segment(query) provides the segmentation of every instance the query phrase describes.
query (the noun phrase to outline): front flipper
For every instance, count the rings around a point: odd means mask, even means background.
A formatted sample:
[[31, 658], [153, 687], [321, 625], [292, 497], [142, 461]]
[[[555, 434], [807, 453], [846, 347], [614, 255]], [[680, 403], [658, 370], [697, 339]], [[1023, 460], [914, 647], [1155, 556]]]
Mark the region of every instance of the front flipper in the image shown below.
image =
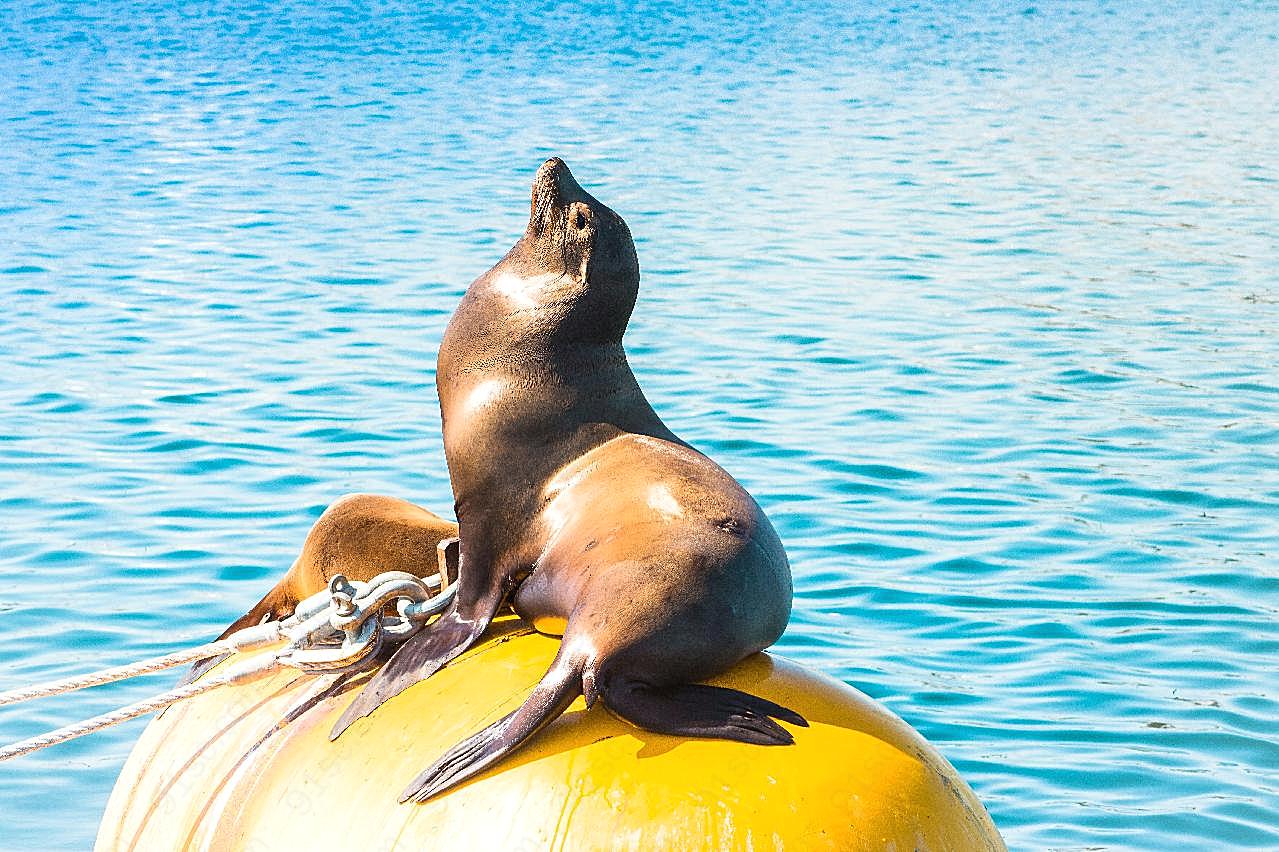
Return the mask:
[[197, 680], [209, 671], [233, 655], [229, 652], [213, 657], [205, 658], [194, 663], [191, 669], [177, 682], [177, 687], [185, 686]]
[[400, 803], [411, 799], [421, 802], [479, 773], [514, 750], [561, 714], [582, 691], [582, 678], [586, 660], [561, 660], [558, 656], [556, 662], [521, 706], [511, 713], [449, 749], [430, 767], [415, 778], [401, 794]]
[[480, 607], [482, 614], [478, 617], [465, 617], [455, 604], [436, 621], [407, 641], [391, 657], [387, 664], [376, 673], [335, 724], [329, 737], [333, 741], [356, 720], [371, 713], [384, 702], [409, 687], [433, 674], [472, 645], [489, 625], [500, 601], [498, 596], [490, 606], [487, 602]]
[[794, 742], [793, 736], [770, 716], [798, 726], [808, 727], [807, 721], [795, 712], [765, 699], [734, 689], [698, 684], [690, 684], [658, 688], [636, 681], [624, 680], [619, 683], [610, 683], [602, 690], [601, 699], [607, 708], [622, 719], [648, 731], [674, 735], [725, 739], [760, 745], [788, 745]]

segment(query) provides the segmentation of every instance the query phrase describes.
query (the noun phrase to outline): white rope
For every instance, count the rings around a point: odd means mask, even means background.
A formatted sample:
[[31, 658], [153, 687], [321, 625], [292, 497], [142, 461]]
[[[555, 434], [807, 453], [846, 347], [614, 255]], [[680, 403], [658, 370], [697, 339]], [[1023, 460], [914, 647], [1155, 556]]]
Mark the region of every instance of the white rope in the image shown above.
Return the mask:
[[193, 648], [55, 681], [0, 693], [0, 706], [51, 696], [159, 671], [186, 663], [217, 656], [226, 653], [257, 648], [279, 641], [282, 635], [279, 622], [269, 622], [263, 625], [242, 630], [225, 639], [201, 645]]
[[100, 730], [162, 709], [183, 700], [225, 685], [244, 683], [263, 677], [283, 668], [283, 663], [273, 654], [265, 660], [251, 660], [229, 670], [224, 674], [207, 678], [163, 693], [105, 714], [0, 748], [0, 762]]
[[[329, 589], [299, 603], [293, 616], [281, 622], [271, 622], [240, 630], [224, 639], [182, 651], [0, 694], [0, 706], [112, 682], [231, 652], [252, 650], [287, 640], [288, 644], [273, 654], [239, 663], [219, 675], [206, 677], [114, 711], [0, 748], [0, 762], [146, 715], [221, 686], [250, 682], [289, 666], [308, 674], [339, 674], [365, 670], [377, 664], [380, 648], [405, 642], [451, 602], [457, 585], [445, 585], [442, 577], [425, 579], [403, 572], [386, 572], [365, 583], [350, 583], [341, 575], [332, 578]], [[382, 615], [384, 608], [398, 600], [398, 616]]]

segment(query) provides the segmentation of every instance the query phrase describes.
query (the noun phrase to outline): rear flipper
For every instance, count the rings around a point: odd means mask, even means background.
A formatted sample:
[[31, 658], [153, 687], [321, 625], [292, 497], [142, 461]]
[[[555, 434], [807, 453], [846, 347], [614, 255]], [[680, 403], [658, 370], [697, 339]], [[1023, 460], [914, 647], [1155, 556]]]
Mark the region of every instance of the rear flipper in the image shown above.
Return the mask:
[[501, 600], [501, 593], [498, 589], [489, 599], [480, 603], [475, 616], [462, 615], [456, 603], [437, 620], [397, 649], [385, 666], [376, 673], [335, 724], [329, 738], [334, 740], [358, 719], [373, 712], [384, 702], [416, 683], [427, 678], [470, 647], [489, 625]]
[[560, 715], [582, 691], [582, 677], [585, 666], [585, 660], [562, 661], [559, 657], [521, 707], [449, 749], [429, 768], [417, 776], [401, 794], [400, 803], [411, 799], [421, 802], [476, 775], [519, 747], [527, 740]]
[[645, 730], [671, 735], [725, 739], [760, 745], [788, 745], [794, 742], [793, 735], [775, 722], [774, 718], [807, 728], [808, 722], [797, 713], [765, 699], [734, 689], [698, 684], [690, 684], [657, 688], [630, 679], [606, 684], [600, 696], [606, 707], [620, 718]]

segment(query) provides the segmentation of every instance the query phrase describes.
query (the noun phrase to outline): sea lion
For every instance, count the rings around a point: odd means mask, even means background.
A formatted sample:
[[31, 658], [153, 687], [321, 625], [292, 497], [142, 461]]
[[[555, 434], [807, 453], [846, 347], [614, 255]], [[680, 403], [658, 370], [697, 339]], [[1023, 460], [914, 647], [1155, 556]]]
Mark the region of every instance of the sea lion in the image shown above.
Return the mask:
[[[301, 551], [286, 574], [256, 605], [226, 628], [217, 639], [225, 639], [240, 630], [271, 621], [281, 621], [291, 616], [300, 602], [327, 588], [332, 577], [339, 574], [356, 581], [368, 581], [386, 571], [403, 571], [422, 577], [438, 573], [449, 584], [457, 580], [458, 552], [457, 525], [403, 499], [373, 494], [348, 494], [335, 501], [318, 518], [305, 539]], [[323, 677], [317, 682], [321, 688], [311, 691], [284, 713], [281, 724], [291, 722], [320, 701], [347, 689], [357, 670]], [[232, 654], [227, 653], [197, 661], [179, 683], [179, 687], [197, 680]], [[385, 660], [386, 651], [377, 651], [373, 660]]]
[[[221, 632], [220, 641], [241, 629], [291, 617], [299, 602], [326, 588], [334, 575], [341, 574], [351, 580], [366, 581], [386, 571], [405, 571], [422, 577], [439, 571], [442, 559], [456, 563], [456, 541], [451, 554], [443, 553], [440, 545], [456, 538], [459, 526], [409, 502], [393, 497], [368, 494], [349, 494], [338, 499], [325, 510], [308, 533], [301, 550], [288, 572], [261, 600]], [[194, 681], [226, 658], [227, 654], [196, 661], [179, 685]]]
[[437, 550], [441, 542], [457, 536], [458, 526], [410, 502], [389, 496], [366, 494], [350, 494], [339, 498], [324, 511], [309, 531], [300, 553], [285, 576], [253, 607], [229, 626], [218, 639], [224, 638], [240, 629], [291, 616], [299, 602], [327, 587], [333, 576], [340, 574], [351, 580], [366, 581], [386, 571], [405, 571], [422, 577], [438, 571]]
[[557, 657], [545, 677], [517, 710], [449, 750], [409, 785], [401, 800], [425, 800], [492, 765], [556, 717], [580, 694], [634, 725], [653, 732], [767, 744], [791, 744], [793, 736], [770, 717], [806, 726], [794, 711], [736, 690], [696, 684], [775, 642], [788, 622], [792, 590], [788, 561], [775, 531], [755, 501], [726, 471], [671, 433], [645, 399], [620, 343], [638, 294], [639, 270], [634, 244], [624, 219], [584, 191], [558, 157], [543, 163], [534, 180], [527, 232], [498, 264], [471, 284], [446, 329], [436, 367], [445, 449], [460, 524], [461, 574], [454, 604], [433, 624], [399, 649], [337, 721], [332, 737], [390, 697], [433, 673], [476, 641], [505, 599], [538, 630], [564, 637]]

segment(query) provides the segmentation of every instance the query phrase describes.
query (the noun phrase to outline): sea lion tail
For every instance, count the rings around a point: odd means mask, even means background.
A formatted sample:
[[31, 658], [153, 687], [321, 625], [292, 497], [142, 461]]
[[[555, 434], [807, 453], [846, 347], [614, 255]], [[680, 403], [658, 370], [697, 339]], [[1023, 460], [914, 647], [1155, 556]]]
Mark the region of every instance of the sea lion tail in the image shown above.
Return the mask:
[[561, 714], [583, 690], [584, 677], [589, 690], [591, 679], [587, 672], [587, 661], [584, 656], [567, 658], [561, 653], [528, 698], [516, 710], [449, 749], [430, 767], [417, 776], [404, 790], [400, 798], [401, 803], [411, 800], [422, 802], [476, 775], [516, 749]]

